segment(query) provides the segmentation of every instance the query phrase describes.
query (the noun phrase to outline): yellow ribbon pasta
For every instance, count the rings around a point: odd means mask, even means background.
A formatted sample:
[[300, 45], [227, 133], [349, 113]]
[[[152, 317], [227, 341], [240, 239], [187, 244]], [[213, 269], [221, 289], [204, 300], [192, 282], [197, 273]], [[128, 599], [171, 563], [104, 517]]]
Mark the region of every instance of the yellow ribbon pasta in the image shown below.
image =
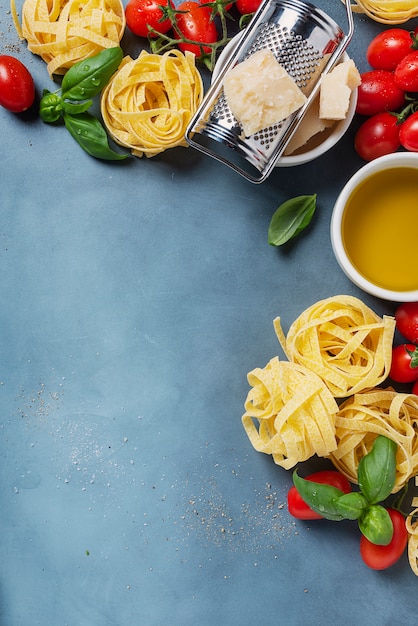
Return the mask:
[[363, 13], [367, 15], [375, 21], [385, 24], [400, 24], [418, 16], [418, 7], [417, 0], [357, 0], [352, 6], [354, 12], [359, 13]]
[[375, 439], [379, 435], [384, 435], [398, 444], [396, 462], [396, 478], [393, 493], [397, 492], [406, 484], [408, 480], [418, 472], [418, 438], [415, 433], [418, 426], [418, 396], [413, 394], [399, 393], [391, 389], [372, 389], [354, 395], [341, 404], [335, 418], [337, 449], [331, 453], [330, 458], [335, 467], [353, 483], [357, 483], [357, 470], [360, 459], [369, 452]]
[[391, 365], [393, 336], [395, 328], [395, 318], [388, 316], [381, 318], [360, 300], [352, 296], [342, 295], [322, 300], [307, 309], [292, 324], [286, 337], [282, 329], [279, 317], [273, 321], [276, 334], [288, 359], [305, 367], [316, 373], [325, 383], [335, 398], [343, 398], [367, 388], [377, 386], [387, 378]]
[[27, 40], [29, 50], [35, 54], [39, 55], [47, 64], [49, 75], [57, 74], [62, 75], [73, 65], [77, 62], [95, 55], [107, 48], [119, 46], [125, 29], [125, 17], [124, 8], [121, 0], [25, 0], [22, 11], [22, 26], [19, 25], [14, 0], [12, 0], [12, 9], [15, 25], [20, 37]]
[[101, 109], [103, 120], [110, 135], [117, 143], [130, 149], [133, 155], [151, 157], [169, 148], [177, 146], [187, 146], [185, 139], [186, 128], [202, 99], [203, 93], [203, 84], [202, 79], [195, 65], [195, 56], [189, 52], [183, 53], [177, 50], [172, 50], [160, 55], [142, 51], [136, 61], [126, 56], [119, 69], [108, 84], [102, 94]]
[[418, 577], [418, 508], [412, 511], [406, 518], [406, 528], [409, 534], [408, 543], [408, 558], [410, 566], [414, 574]]
[[290, 469], [298, 463], [306, 460], [316, 454], [323, 457], [328, 455], [336, 449], [335, 428], [335, 415], [339, 407], [330, 393], [319, 377], [302, 366], [273, 357], [263, 369], [257, 368], [248, 374], [248, 381], [252, 388], [249, 392], [245, 404], [245, 413], [242, 418], [242, 423], [251, 443], [257, 451], [272, 455], [274, 462], [286, 469]]

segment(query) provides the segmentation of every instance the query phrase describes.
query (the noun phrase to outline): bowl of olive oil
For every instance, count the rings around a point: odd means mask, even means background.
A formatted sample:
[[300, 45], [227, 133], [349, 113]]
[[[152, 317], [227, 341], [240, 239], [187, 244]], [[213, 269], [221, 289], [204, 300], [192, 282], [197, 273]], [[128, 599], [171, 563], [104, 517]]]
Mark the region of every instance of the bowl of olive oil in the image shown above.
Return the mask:
[[417, 249], [418, 217], [418, 153], [399, 152], [381, 157], [369, 163], [356, 172], [343, 188], [334, 207], [331, 220], [331, 241], [335, 256], [341, 268], [354, 284], [366, 292], [379, 298], [397, 302], [418, 301], [418, 253]]

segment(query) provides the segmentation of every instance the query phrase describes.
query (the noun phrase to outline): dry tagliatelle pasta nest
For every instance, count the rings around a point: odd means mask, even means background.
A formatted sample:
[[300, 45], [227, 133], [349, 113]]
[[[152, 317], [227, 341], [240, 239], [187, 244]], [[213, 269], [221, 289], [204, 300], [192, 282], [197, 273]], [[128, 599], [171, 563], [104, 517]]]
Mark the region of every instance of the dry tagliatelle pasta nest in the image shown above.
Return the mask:
[[188, 52], [183, 53], [177, 50], [172, 50], [160, 55], [142, 51], [137, 59], [125, 57], [120, 67], [103, 91], [101, 102], [101, 110], [104, 123], [111, 137], [119, 144], [131, 150], [132, 154], [140, 157], [144, 155], [151, 157], [169, 148], [180, 146], [186, 146], [185, 133], [188, 123], [202, 100], [203, 92], [203, 84], [201, 76], [195, 65], [195, 56]]
[[26, 39], [30, 51], [40, 56], [46, 62], [50, 76], [54, 74], [61, 75], [77, 62], [95, 55], [104, 49], [119, 46], [125, 29], [125, 16], [124, 7], [121, 0], [25, 0], [22, 10], [22, 23], [20, 27], [13, 0], [12, 7], [16, 27], [21, 38]]
[[372, 389], [357, 394], [343, 402], [339, 408], [335, 420], [337, 447], [331, 454], [330, 458], [335, 467], [353, 483], [357, 483], [357, 471], [359, 462], [363, 456], [371, 450], [375, 438], [379, 435], [384, 435], [397, 443], [396, 470], [396, 478], [393, 493], [399, 491], [408, 481], [412, 477], [418, 473], [418, 396], [413, 394], [399, 393], [391, 389]]
[[354, 12], [363, 13], [367, 15], [375, 21], [385, 24], [400, 24], [418, 16], [418, 4], [417, 0], [356, 0], [352, 7]]
[[[418, 508], [414, 508], [411, 512], [406, 519], [406, 528], [409, 535], [408, 542], [408, 558], [410, 566], [414, 574], [418, 577]], [[417, 479], [415, 482], [417, 483]]]
[[336, 449], [335, 428], [335, 417], [338, 406], [328, 389], [316, 374], [297, 364], [279, 360], [275, 357], [263, 368], [256, 368], [248, 374], [248, 381], [252, 388], [249, 392], [245, 404], [245, 413], [242, 418], [242, 422], [251, 443], [257, 451], [272, 455], [275, 463], [287, 469], [294, 467], [297, 463], [307, 460], [315, 454], [319, 456], [327, 456]]
[[380, 317], [360, 300], [352, 296], [342, 295], [319, 301], [307, 309], [293, 322], [286, 337], [282, 329], [279, 317], [274, 320], [276, 334], [289, 361], [302, 365], [314, 372], [323, 380], [335, 398], [343, 398], [365, 389], [379, 385], [388, 377], [391, 364], [393, 338], [395, 327], [395, 318], [388, 316]]

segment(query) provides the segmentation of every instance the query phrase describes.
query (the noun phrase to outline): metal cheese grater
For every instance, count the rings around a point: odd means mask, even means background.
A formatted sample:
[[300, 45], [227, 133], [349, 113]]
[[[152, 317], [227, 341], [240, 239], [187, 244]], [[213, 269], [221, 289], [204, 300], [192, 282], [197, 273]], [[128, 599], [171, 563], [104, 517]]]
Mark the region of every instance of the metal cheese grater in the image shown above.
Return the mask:
[[[348, 31], [346, 35], [328, 15], [313, 5], [301, 0], [264, 0], [236, 46], [231, 52], [217, 78], [209, 89], [186, 131], [186, 140], [191, 146], [229, 166], [251, 182], [261, 183], [268, 177], [300, 123], [306, 111], [319, 90], [320, 77], [332, 69], [346, 49], [352, 37], [354, 29], [350, 0], [345, 0], [348, 22]], [[269, 127], [249, 137], [244, 137], [241, 126], [231, 113], [223, 92], [223, 78], [230, 69], [257, 51], [268, 47], [308, 99], [302, 108], [278, 124]]]

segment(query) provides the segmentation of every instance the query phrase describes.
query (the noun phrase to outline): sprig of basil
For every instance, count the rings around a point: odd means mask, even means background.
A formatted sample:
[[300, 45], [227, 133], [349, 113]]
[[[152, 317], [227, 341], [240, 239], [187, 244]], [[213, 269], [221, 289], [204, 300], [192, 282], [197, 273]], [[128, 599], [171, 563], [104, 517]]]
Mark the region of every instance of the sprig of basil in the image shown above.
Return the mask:
[[40, 105], [40, 118], [47, 123], [64, 122], [67, 129], [83, 150], [93, 157], [106, 160], [123, 160], [130, 156], [129, 153], [118, 153], [110, 148], [107, 133], [100, 120], [96, 118], [88, 112], [93, 103], [92, 98], [100, 93], [113, 74], [118, 68], [123, 57], [123, 53], [121, 47], [114, 47], [105, 50], [90, 58], [77, 63], [69, 69], [62, 80], [60, 96], [59, 91], [54, 93], [44, 90]]
[[302, 195], [289, 199], [279, 206], [273, 215], [268, 230], [268, 244], [275, 246], [280, 246], [296, 236], [309, 225], [316, 209], [316, 202], [317, 194], [311, 195]]
[[295, 469], [293, 476], [293, 480], [295, 487], [306, 504], [314, 511], [326, 519], [335, 521], [346, 520], [357, 520], [360, 531], [372, 543], [380, 545], [387, 545], [391, 541], [393, 534], [393, 524], [387, 509], [378, 503], [386, 499], [391, 493], [395, 484], [396, 472], [396, 458], [397, 444], [385, 436], [379, 435], [374, 441], [372, 449], [361, 459], [358, 469], [358, 482], [360, 491], [346, 494], [333, 486], [314, 482], [299, 477]]

